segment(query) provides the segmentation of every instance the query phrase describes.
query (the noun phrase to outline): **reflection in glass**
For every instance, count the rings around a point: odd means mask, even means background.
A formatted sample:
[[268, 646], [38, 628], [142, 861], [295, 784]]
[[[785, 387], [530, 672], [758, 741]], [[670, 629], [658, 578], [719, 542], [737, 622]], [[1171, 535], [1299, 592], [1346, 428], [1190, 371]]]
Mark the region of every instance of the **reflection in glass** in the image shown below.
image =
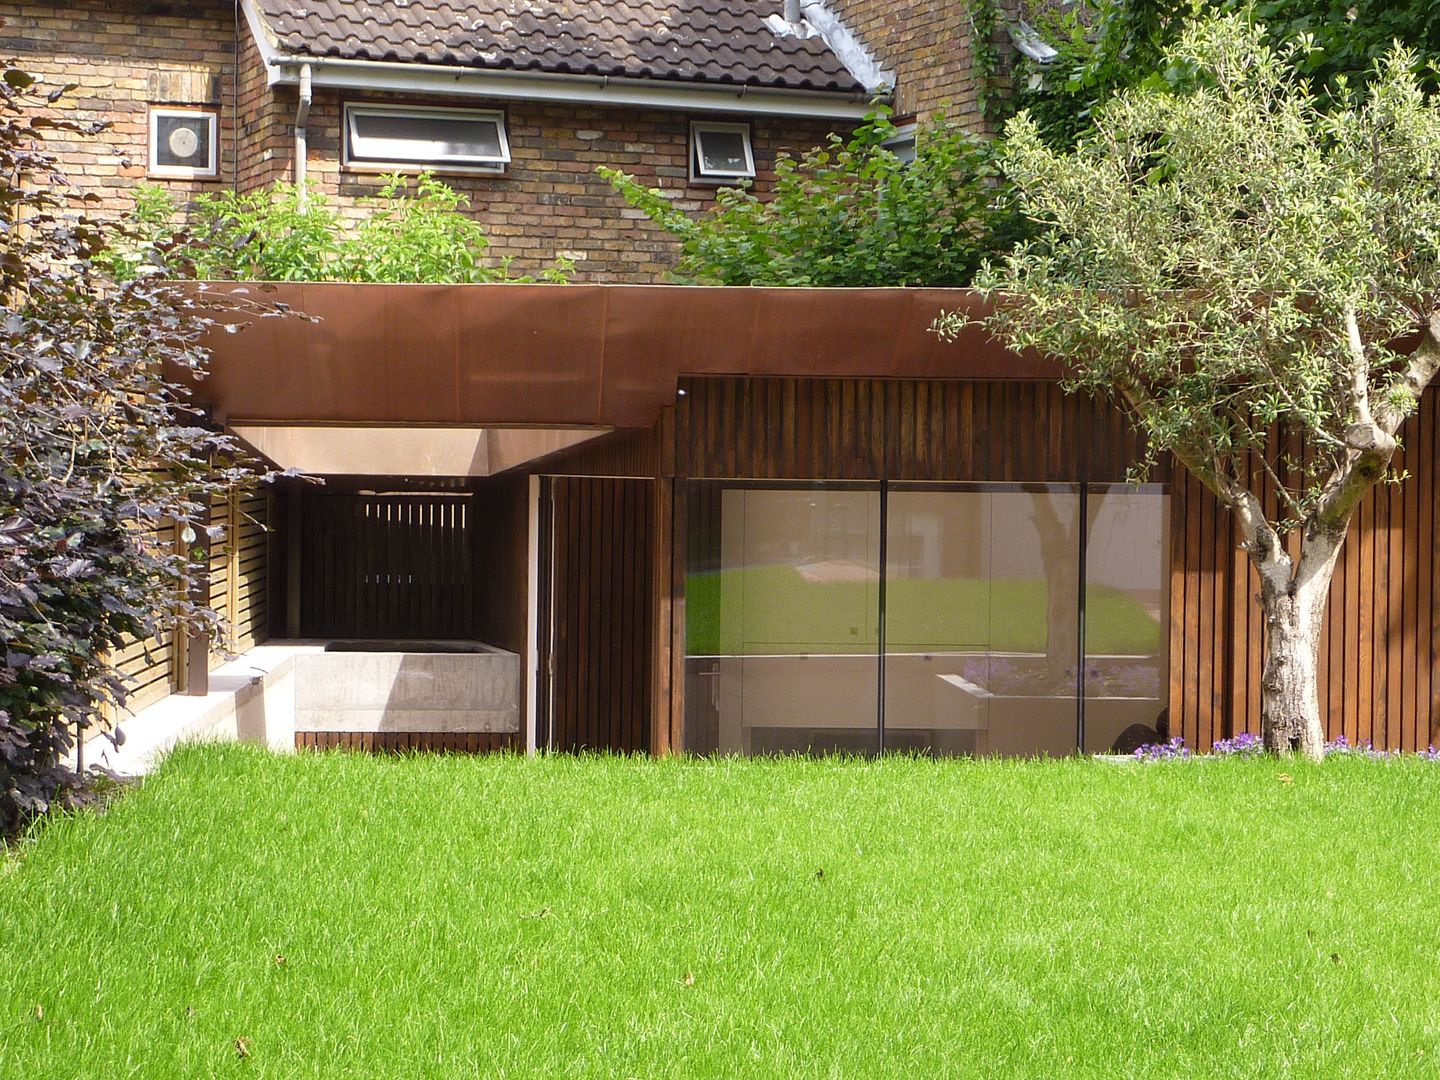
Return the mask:
[[699, 483], [691, 485], [689, 554], [686, 590], [687, 749], [697, 752], [748, 753], [853, 751], [872, 752], [878, 747], [879, 490], [816, 488], [751, 489]]
[[[872, 752], [880, 745], [882, 674], [885, 748], [943, 754], [1062, 756], [1076, 751], [1081, 729], [1085, 752], [1102, 752], [1164, 734], [1167, 498], [1159, 487], [1091, 485], [1083, 495], [1074, 485], [894, 484], [882, 495], [876, 485], [750, 486], [696, 480], [688, 486], [685, 748], [695, 753]], [[1082, 551], [1084, 559], [1084, 709], [1080, 695]]]
[[1167, 736], [1165, 710], [1168, 676], [1166, 638], [1168, 596], [1165, 557], [1168, 528], [1168, 498], [1156, 486], [1092, 485], [1088, 493], [1089, 529], [1086, 556], [1084, 751], [1103, 754]]
[[885, 681], [885, 747], [924, 750], [938, 754], [1065, 755], [1076, 750], [1078, 633], [1079, 497], [1075, 487], [955, 488], [913, 486], [892, 488], [888, 498]]

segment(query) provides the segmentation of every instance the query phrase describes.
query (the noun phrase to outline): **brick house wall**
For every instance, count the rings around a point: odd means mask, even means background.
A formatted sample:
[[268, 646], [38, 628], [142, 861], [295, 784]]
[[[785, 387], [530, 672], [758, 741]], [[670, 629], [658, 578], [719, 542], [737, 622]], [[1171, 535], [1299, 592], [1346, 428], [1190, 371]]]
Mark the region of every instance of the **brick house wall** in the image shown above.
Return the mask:
[[[625, 170], [649, 186], [672, 192], [678, 206], [694, 213], [712, 207], [717, 188], [688, 183], [689, 121], [695, 117], [677, 112], [476, 99], [463, 105], [504, 111], [512, 159], [504, 176], [458, 174], [443, 177], [449, 185], [471, 198], [471, 210], [487, 229], [494, 254], [511, 256], [515, 272], [534, 273], [550, 265], [559, 254], [575, 260], [574, 280], [589, 282], [654, 282], [672, 268], [676, 254], [676, 242], [626, 203], [595, 170], [600, 164]], [[379, 191], [376, 173], [341, 169], [342, 102], [378, 101], [457, 106], [456, 100], [316, 92], [310, 116], [308, 170], [311, 188], [348, 211]], [[756, 117], [750, 120], [757, 172], [756, 189], [763, 194], [771, 184], [777, 153], [797, 154], [823, 141], [833, 124]], [[292, 179], [293, 143], [283, 159], [283, 178]], [[739, 121], [745, 117], [711, 117]]]
[[[956, 0], [828, 0], [831, 9], [896, 78], [896, 116], [926, 115], [942, 108], [948, 116], [980, 131], [986, 127], [978, 109], [978, 79], [971, 45], [973, 30], [968, 5]], [[1003, 61], [1010, 46], [1000, 27], [995, 43]]]
[[45, 141], [77, 188], [102, 196], [105, 212], [122, 213], [131, 204], [130, 188], [146, 179], [149, 105], [204, 106], [220, 109], [220, 176], [214, 180], [164, 180], [165, 184], [184, 196], [225, 187], [234, 176], [235, 146], [233, 124], [235, 29], [232, 0], [192, 0], [186, 3], [142, 3], [131, 0], [56, 0], [43, 4], [0, 1], [0, 52], [15, 58], [49, 87], [74, 83], [78, 88], [60, 104], [64, 116], [83, 121], [109, 120], [112, 128], [98, 137], [67, 137], [55, 131]]
[[[50, 142], [77, 187], [101, 195], [106, 213], [124, 214], [134, 185], [146, 181], [148, 105], [202, 105], [219, 109], [222, 153], [218, 180], [153, 179], [182, 197], [232, 186], [242, 191], [293, 178], [295, 87], [267, 87], [265, 70], [247, 25], [236, 27], [232, 0], [201, 0], [187, 4], [107, 0], [71, 0], [41, 5], [0, 0], [0, 45], [48, 82], [79, 82], [70, 116], [111, 121], [114, 126], [100, 138]], [[494, 258], [509, 257], [515, 273], [538, 273], [563, 255], [574, 260], [576, 282], [651, 282], [663, 279], [676, 260], [675, 241], [627, 205], [594, 170], [602, 164], [620, 168], [673, 193], [678, 205], [695, 213], [713, 205], [716, 188], [688, 183], [689, 115], [679, 112], [453, 98], [406, 98], [396, 95], [337, 94], [322, 88], [316, 90], [309, 121], [308, 182], [349, 217], [380, 189], [377, 176], [341, 169], [341, 121], [343, 100], [503, 109], [506, 115], [513, 162], [504, 176], [446, 175], [445, 181], [471, 199], [471, 210], [487, 229]], [[751, 119], [759, 194], [768, 190], [778, 152], [798, 153], [821, 142], [835, 124], [827, 120]]]

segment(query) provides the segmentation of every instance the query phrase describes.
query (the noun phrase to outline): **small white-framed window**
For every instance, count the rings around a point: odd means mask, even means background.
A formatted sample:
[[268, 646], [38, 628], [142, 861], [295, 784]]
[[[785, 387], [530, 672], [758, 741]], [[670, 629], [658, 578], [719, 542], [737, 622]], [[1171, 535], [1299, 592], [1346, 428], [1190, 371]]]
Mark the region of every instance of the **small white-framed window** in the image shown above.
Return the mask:
[[218, 111], [190, 108], [151, 107], [149, 111], [149, 140], [148, 171], [151, 176], [194, 179], [218, 177]]
[[755, 177], [756, 173], [750, 126], [744, 123], [728, 123], [694, 120], [691, 124], [690, 179], [695, 182], [726, 183]]
[[446, 171], [503, 173], [511, 159], [503, 112], [499, 111], [400, 106], [347, 104], [345, 108], [345, 165], [352, 168], [414, 170], [430, 168]]
[[915, 160], [916, 154], [917, 124], [911, 123], [897, 126], [893, 135], [881, 144], [885, 149], [892, 151], [901, 162], [908, 164]]

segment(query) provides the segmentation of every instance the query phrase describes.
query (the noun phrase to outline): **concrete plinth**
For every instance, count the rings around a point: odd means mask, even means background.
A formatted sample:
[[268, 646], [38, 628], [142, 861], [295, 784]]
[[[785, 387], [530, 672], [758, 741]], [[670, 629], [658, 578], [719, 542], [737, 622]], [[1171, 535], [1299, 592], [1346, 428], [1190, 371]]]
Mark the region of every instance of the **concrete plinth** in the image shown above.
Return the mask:
[[513, 733], [520, 731], [520, 658], [513, 653], [487, 647], [483, 651], [459, 654], [416, 652], [320, 652], [295, 658], [295, 731], [313, 732]]

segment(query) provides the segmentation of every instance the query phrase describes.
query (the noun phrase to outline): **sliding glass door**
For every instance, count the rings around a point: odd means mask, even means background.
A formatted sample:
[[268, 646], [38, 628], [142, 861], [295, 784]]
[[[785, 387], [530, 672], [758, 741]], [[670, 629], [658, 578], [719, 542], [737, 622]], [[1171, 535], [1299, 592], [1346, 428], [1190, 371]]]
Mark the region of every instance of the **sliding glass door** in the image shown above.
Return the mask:
[[1088, 753], [1103, 753], [1115, 746], [1123, 733], [1132, 728], [1144, 739], [1159, 738], [1168, 729], [1168, 499], [1158, 485], [1090, 485], [1087, 489], [1087, 529], [1085, 569], [1085, 673], [1082, 712], [1084, 724], [1083, 750]]
[[995, 485], [941, 486], [891, 486], [887, 503], [887, 555], [885, 575], [884, 743], [887, 748], [921, 750], [939, 754], [1062, 755], [1076, 750], [1079, 647], [1079, 491], [1075, 487]]
[[865, 753], [878, 751], [879, 670], [877, 665], [880, 577], [880, 500], [878, 487], [827, 485], [745, 487], [692, 484], [691, 555], [687, 583], [687, 748], [700, 752], [747, 753], [847, 751]]
[[688, 487], [686, 748], [698, 753], [915, 751], [934, 754], [1057, 755], [1107, 750], [1132, 723], [1154, 725], [1163, 705], [1166, 497], [1155, 487], [989, 484], [774, 484], [692, 481]]

